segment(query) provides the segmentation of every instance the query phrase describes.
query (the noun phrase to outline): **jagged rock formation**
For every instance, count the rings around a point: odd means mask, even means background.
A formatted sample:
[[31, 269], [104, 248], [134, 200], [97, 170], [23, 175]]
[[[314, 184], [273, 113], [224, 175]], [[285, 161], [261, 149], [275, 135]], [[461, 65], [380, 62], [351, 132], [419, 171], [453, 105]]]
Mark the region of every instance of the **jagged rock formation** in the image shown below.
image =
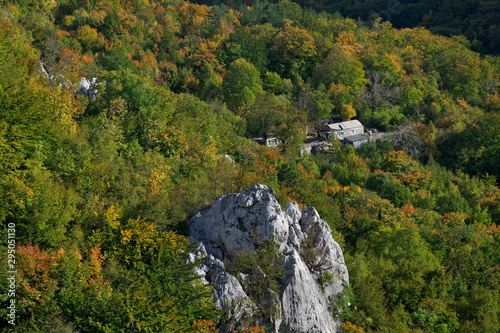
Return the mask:
[[88, 98], [92, 101], [96, 100], [97, 91], [96, 87], [100, 84], [97, 82], [97, 78], [93, 78], [92, 80], [89, 80], [83, 77], [82, 77], [80, 81], [78, 90], [74, 93]]
[[[285, 258], [284, 276], [277, 300], [279, 312], [273, 318], [274, 332], [311, 332], [332, 333], [341, 331], [340, 324], [333, 316], [330, 310], [331, 300], [340, 293], [348, 282], [348, 273], [344, 261], [342, 251], [331, 235], [331, 230], [325, 221], [321, 220], [315, 208], [306, 206], [302, 211], [296, 203], [288, 202], [284, 212], [266, 185], [257, 184], [242, 193], [220, 196], [210, 207], [199, 211], [190, 221], [190, 230], [191, 238], [201, 243], [197, 255], [204, 255], [204, 250], [208, 254], [205, 264], [201, 267], [199, 272], [205, 283], [212, 283], [215, 302], [219, 308], [230, 309], [232, 320], [221, 331], [229, 331], [237, 324], [252, 316], [259, 305], [255, 305], [236, 277], [227, 272], [222, 261], [231, 261], [241, 254], [253, 251], [261, 244], [268, 241], [273, 241], [278, 250]], [[326, 281], [320, 282], [320, 278], [326, 275], [331, 278]], [[246, 277], [240, 275], [240, 281]]]
[[[97, 88], [100, 84], [96, 78], [92, 78], [92, 80], [82, 77], [79, 83], [78, 89], [74, 91], [75, 96], [81, 95], [90, 99], [88, 100], [94, 101], [96, 100]], [[53, 83], [57, 81], [57, 85], [64, 87], [71, 87], [76, 88], [70, 81], [66, 79], [64, 75], [60, 74], [55, 76], [48, 73], [44, 66], [42, 62], [39, 63], [42, 74], [42, 76], [50, 82]]]
[[[232, 323], [244, 322], [251, 318], [254, 313], [256, 307], [244, 291], [241, 285], [235, 277], [227, 273], [222, 261], [207, 253], [203, 243], [199, 243], [195, 253], [190, 254], [188, 260], [192, 263], [205, 257], [205, 263], [195, 271], [201, 278], [201, 282], [205, 285], [211, 283], [214, 297], [214, 301], [217, 308], [227, 310]], [[234, 327], [230, 324], [221, 326], [221, 331], [231, 331]]]

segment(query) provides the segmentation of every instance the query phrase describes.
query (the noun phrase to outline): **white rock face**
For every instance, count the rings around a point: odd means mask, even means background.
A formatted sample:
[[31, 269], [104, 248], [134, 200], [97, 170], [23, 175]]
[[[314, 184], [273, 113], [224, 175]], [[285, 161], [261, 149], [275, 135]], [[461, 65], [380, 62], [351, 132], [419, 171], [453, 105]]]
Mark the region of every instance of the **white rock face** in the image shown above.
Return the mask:
[[287, 274], [285, 282], [286, 286], [282, 298], [282, 304], [285, 320], [281, 328], [281, 332], [309, 332], [326, 333], [341, 332], [340, 323], [336, 322], [332, 317], [329, 310], [329, 300], [325, 296], [315, 276], [311, 274], [308, 268], [295, 249], [292, 254], [288, 257], [286, 269]]
[[[315, 208], [306, 206], [302, 211], [296, 203], [288, 202], [284, 212], [266, 185], [257, 184], [242, 193], [220, 196], [211, 207], [198, 212], [190, 221], [190, 230], [191, 238], [203, 244], [202, 252], [198, 251], [198, 256], [206, 250], [208, 256], [199, 274], [204, 277], [204, 281], [212, 283], [215, 301], [218, 308], [229, 308], [233, 319], [229, 325], [221, 329], [222, 332], [231, 330], [235, 325], [254, 313], [254, 305], [244, 291], [237, 279], [226, 272], [222, 260], [235, 258], [240, 253], [254, 251], [258, 243], [273, 240], [278, 249], [285, 257], [285, 272], [282, 293], [279, 297], [281, 313], [277, 315], [274, 325], [274, 332], [315, 332], [330, 333], [341, 332], [340, 323], [334, 319], [329, 308], [332, 298], [337, 296], [348, 282], [348, 273], [345, 265], [341, 248], [331, 235], [331, 230], [325, 221], [321, 220]], [[322, 286], [318, 278], [328, 271], [334, 280]]]
[[238, 194], [220, 196], [209, 209], [198, 213], [191, 219], [190, 230], [191, 236], [204, 244], [208, 253], [221, 260], [233, 257], [240, 251], [248, 252], [255, 249], [255, 238], [262, 242], [274, 239], [283, 252], [287, 244], [289, 228], [289, 219], [283, 212], [278, 202], [269, 192], [266, 185], [255, 184], [250, 189]]
[[190, 254], [188, 258], [189, 262], [193, 263], [205, 257], [204, 263], [195, 272], [201, 277], [201, 281], [203, 285], [211, 284], [212, 288], [214, 303], [218, 309], [224, 309], [229, 312], [231, 320], [227, 323], [223, 323], [222, 331], [231, 331], [238, 322], [245, 321], [251, 317], [255, 310], [255, 305], [246, 294], [238, 280], [233, 276], [226, 272], [223, 262], [211, 255], [208, 256], [203, 243], [199, 243], [195, 252]]
[[97, 78], [93, 78], [91, 81], [83, 77], [82, 77], [80, 81], [79, 88], [76, 94], [82, 95], [89, 98], [91, 101], [95, 101], [96, 97], [97, 91], [96, 87], [99, 85], [97, 81]]

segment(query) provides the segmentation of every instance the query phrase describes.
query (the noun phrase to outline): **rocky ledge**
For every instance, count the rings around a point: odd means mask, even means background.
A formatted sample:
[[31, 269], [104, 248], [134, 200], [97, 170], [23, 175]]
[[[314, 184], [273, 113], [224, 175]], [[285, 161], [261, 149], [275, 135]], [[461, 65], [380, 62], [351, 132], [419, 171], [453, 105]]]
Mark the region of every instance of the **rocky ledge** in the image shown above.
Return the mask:
[[[193, 240], [199, 242], [197, 254], [193, 254], [193, 259], [198, 256], [206, 257], [204, 265], [198, 271], [204, 283], [211, 283], [215, 302], [218, 308], [226, 310], [229, 318], [221, 330], [229, 332], [237, 325], [242, 325], [257, 313], [260, 305], [258, 300], [251, 294], [247, 295], [244, 281], [252, 279], [244, 274], [228, 273], [223, 262], [230, 263], [243, 253], [254, 253], [262, 244], [272, 241], [277, 252], [283, 259], [284, 274], [276, 291], [271, 290], [277, 311], [267, 323], [270, 330], [277, 332], [311, 332], [332, 333], [341, 331], [340, 322], [333, 317], [331, 309], [332, 302], [343, 290], [348, 283], [348, 273], [341, 248], [331, 235], [330, 227], [322, 220], [314, 207], [305, 207], [301, 210], [295, 202], [288, 202], [284, 212], [266, 185], [257, 184], [242, 193], [220, 196], [212, 205], [197, 212], [190, 220], [190, 235]], [[254, 271], [261, 271], [258, 266]]]

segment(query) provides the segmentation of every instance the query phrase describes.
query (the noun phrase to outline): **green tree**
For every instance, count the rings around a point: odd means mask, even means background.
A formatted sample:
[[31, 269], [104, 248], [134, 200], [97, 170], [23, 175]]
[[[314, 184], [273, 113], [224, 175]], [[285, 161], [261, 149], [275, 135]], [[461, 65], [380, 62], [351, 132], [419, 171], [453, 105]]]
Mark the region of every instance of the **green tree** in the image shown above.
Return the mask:
[[392, 175], [384, 173], [375, 173], [368, 177], [366, 184], [367, 188], [371, 190], [376, 191], [382, 198], [390, 200], [395, 206], [399, 207], [403, 207], [403, 205], [410, 202], [411, 194], [409, 189], [401, 185], [396, 181]]
[[234, 274], [241, 273], [248, 274], [249, 278], [242, 281], [245, 291], [258, 306], [258, 314], [266, 323], [273, 322], [279, 313], [279, 302], [278, 295], [280, 291], [282, 280], [284, 276], [284, 267], [285, 263], [283, 255], [279, 253], [273, 241], [261, 242], [254, 251], [247, 253], [238, 253], [227, 265], [228, 269]]
[[490, 174], [500, 178], [500, 173], [497, 167], [500, 162], [500, 136], [497, 129], [500, 124], [500, 115], [493, 113], [482, 115], [475, 121], [470, 122], [464, 130], [458, 133], [451, 133], [441, 138], [439, 144], [439, 149], [442, 154], [440, 161], [449, 168], [460, 168], [469, 173], [480, 175]]
[[281, 91], [283, 82], [281, 78], [277, 73], [271, 72], [266, 72], [263, 82], [263, 89], [267, 92], [275, 94], [279, 94]]
[[307, 30], [292, 26], [288, 24], [279, 31], [272, 41], [273, 45], [272, 49], [274, 53], [274, 62], [270, 64], [273, 68], [277, 68], [279, 73], [282, 73], [282, 76], [287, 77], [294, 77], [298, 74], [302, 76], [310, 75], [317, 53], [314, 43], [314, 39]]
[[260, 96], [252, 106], [246, 111], [247, 127], [247, 134], [258, 137], [259, 136], [272, 136], [272, 127], [278, 116], [278, 110], [280, 107], [279, 101], [274, 94], [266, 94]]
[[306, 116], [305, 112], [293, 107], [294, 106], [281, 105], [276, 116], [275, 121], [272, 125], [271, 130], [274, 134], [283, 144], [286, 149], [292, 147], [297, 148], [303, 141], [305, 137], [305, 128]]
[[251, 33], [249, 27], [239, 26], [236, 29], [222, 45], [221, 47], [223, 51], [220, 57], [223, 64], [229, 64], [238, 59], [243, 58], [254, 65], [261, 73], [265, 73], [269, 62], [268, 57], [269, 50], [265, 41]]
[[243, 59], [238, 59], [232, 63], [228, 71], [224, 76], [223, 80], [222, 89], [224, 100], [231, 109], [235, 110], [239, 108], [251, 106], [255, 101], [256, 97], [262, 90], [262, 85], [259, 72], [255, 67], [255, 66]]
[[351, 103], [361, 92], [368, 82], [365, 76], [363, 65], [354, 55], [350, 54], [345, 50], [339, 47], [335, 47], [325, 60], [318, 68], [313, 75], [315, 83], [318, 85], [322, 84], [326, 87], [330, 88], [333, 84], [339, 87], [334, 90], [339, 92], [343, 86], [350, 97], [345, 97], [347, 100], [338, 100], [336, 105], [339, 105]]

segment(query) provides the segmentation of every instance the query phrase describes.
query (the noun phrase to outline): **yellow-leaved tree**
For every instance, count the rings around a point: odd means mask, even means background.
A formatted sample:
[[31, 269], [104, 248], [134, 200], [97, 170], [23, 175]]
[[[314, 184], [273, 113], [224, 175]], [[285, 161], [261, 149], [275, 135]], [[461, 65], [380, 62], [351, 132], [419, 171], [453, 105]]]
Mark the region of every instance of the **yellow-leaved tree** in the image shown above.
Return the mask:
[[[216, 320], [218, 314], [215, 310], [209, 289], [201, 284], [193, 268], [200, 262], [186, 263], [186, 255], [193, 250], [193, 246], [187, 238], [172, 231], [161, 231], [154, 222], [141, 218], [122, 220], [122, 213], [119, 207], [111, 206], [105, 210], [101, 219], [104, 225], [101, 231], [95, 231], [91, 238], [92, 242], [102, 243], [102, 247], [107, 257], [113, 262], [123, 265], [126, 271], [122, 272], [126, 278], [120, 278], [114, 286], [114, 291], [121, 304], [121, 314], [120, 325], [124, 325], [129, 329], [143, 330], [147, 332], [186, 332], [200, 324], [199, 320]], [[116, 316], [116, 309], [109, 309]]]
[[350, 104], [344, 104], [341, 109], [340, 112], [340, 114], [343, 120], [346, 121], [347, 121], [356, 116], [356, 111], [352, 105], [352, 104], [348, 103]]

